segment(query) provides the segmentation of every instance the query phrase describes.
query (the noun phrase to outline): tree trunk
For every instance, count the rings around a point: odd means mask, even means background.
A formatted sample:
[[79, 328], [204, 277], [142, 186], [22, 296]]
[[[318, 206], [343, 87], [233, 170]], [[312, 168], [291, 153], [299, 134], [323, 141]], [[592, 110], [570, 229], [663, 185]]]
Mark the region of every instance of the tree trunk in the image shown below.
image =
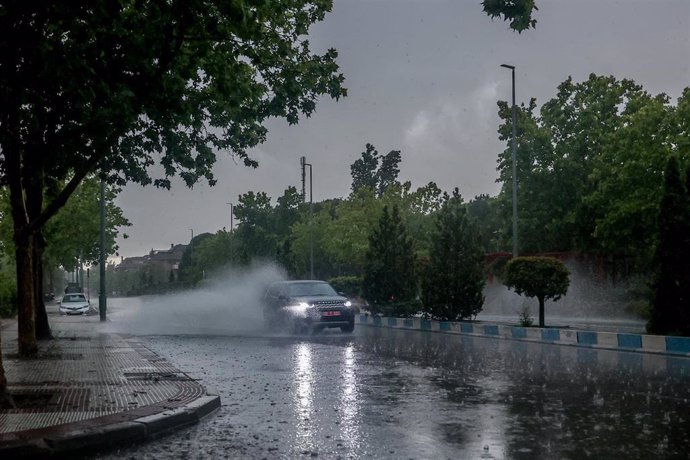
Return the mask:
[[[46, 311], [43, 290], [43, 256], [46, 244], [41, 227], [33, 233], [32, 256], [32, 262], [34, 281], [35, 336], [40, 340], [51, 339], [52, 337]], [[30, 221], [37, 219], [41, 214], [43, 206], [43, 197], [45, 185], [43, 171], [34, 164], [30, 171], [31, 173], [30, 180], [25, 181], [26, 203], [26, 210]]]
[[35, 355], [37, 351], [37, 345], [35, 329], [35, 294], [36, 290], [34, 286], [35, 278], [33, 274], [33, 236], [26, 237], [15, 239], [16, 249], [16, 264], [17, 286], [18, 314], [18, 339], [19, 353], [21, 356], [28, 357]]
[[43, 264], [43, 256], [45, 245], [42, 234], [40, 230], [35, 237], [35, 241], [33, 253], [35, 292], [35, 332], [37, 340], [48, 340], [53, 338], [47, 315], [43, 290], [44, 275]]
[[539, 303], [539, 325], [540, 329], [545, 327], [544, 309], [545, 300], [544, 302], [544, 297], [538, 297]]

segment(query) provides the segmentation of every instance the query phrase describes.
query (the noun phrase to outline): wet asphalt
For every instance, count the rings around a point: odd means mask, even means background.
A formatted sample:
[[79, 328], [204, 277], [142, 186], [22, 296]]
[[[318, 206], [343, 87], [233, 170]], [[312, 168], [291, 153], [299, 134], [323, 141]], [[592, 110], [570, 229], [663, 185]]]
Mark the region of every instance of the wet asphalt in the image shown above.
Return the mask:
[[220, 394], [223, 407], [198, 425], [146, 444], [102, 454], [96, 458], [424, 458], [480, 459], [687, 458], [690, 447], [690, 358], [684, 358], [412, 331], [404, 331], [358, 326], [352, 335], [329, 331], [313, 336], [232, 335], [144, 336], [146, 345]]

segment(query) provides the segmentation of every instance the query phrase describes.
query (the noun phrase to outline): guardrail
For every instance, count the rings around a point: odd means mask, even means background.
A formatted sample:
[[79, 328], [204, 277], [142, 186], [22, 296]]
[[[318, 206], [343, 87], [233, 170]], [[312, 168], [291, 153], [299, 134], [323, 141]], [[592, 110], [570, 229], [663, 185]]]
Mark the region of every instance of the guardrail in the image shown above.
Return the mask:
[[427, 331], [450, 334], [458, 334], [547, 343], [594, 348], [609, 349], [649, 353], [656, 353], [686, 356], [690, 356], [690, 337], [664, 336], [641, 334], [590, 331], [558, 328], [549, 328], [527, 327], [465, 322], [449, 322], [423, 319], [419, 318], [403, 318], [372, 316], [362, 314], [358, 316], [359, 324], [390, 328]]

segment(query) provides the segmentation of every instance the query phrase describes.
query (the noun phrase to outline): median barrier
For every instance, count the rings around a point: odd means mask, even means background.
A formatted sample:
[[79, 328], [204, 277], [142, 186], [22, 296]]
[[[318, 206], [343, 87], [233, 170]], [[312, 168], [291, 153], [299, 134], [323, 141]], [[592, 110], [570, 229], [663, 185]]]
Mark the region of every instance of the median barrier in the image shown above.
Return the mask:
[[545, 328], [541, 329], [541, 337], [543, 341], [552, 341], [556, 342], [560, 341], [560, 331], [559, 329], [549, 328]]
[[500, 337], [505, 338], [512, 338], [512, 326], [499, 325], [498, 328], [498, 332]]
[[597, 332], [597, 346], [604, 348], [618, 348], [618, 334], [610, 332]]
[[496, 325], [484, 325], [483, 328], [483, 335], [492, 336], [497, 336], [499, 335], [498, 330], [498, 326]]
[[560, 342], [564, 343], [565, 344], [577, 344], [578, 338], [577, 333], [578, 332], [573, 330], [567, 329], [565, 329], [560, 331]]
[[664, 336], [646, 335], [642, 335], [642, 349], [645, 351], [660, 352], [664, 352], [666, 349], [666, 342]]
[[653, 335], [577, 330], [566, 328], [542, 328], [479, 323], [442, 321], [431, 320], [422, 318], [402, 318], [374, 316], [362, 314], [358, 316], [359, 324], [381, 327], [416, 330], [450, 334], [472, 335], [522, 341], [540, 342], [589, 348], [598, 348], [647, 353], [680, 355], [690, 357], [690, 337], [660, 336]]
[[666, 351], [673, 353], [684, 354], [690, 354], [690, 338], [684, 337], [678, 337], [666, 336]]
[[526, 339], [527, 337], [527, 328], [523, 327], [512, 327], [511, 330], [511, 338], [516, 339]]
[[577, 331], [577, 341], [579, 345], [586, 346], [593, 346], [597, 345], [597, 333], [590, 331]]
[[639, 334], [626, 334], [618, 333], [618, 346], [621, 348], [627, 348], [638, 349], [642, 348], [642, 336]]

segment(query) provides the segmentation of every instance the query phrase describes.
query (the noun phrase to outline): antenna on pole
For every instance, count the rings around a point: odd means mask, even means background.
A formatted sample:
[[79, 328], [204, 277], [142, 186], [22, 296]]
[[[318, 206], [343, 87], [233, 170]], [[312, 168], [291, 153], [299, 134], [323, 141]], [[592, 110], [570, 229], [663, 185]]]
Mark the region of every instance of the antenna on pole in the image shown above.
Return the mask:
[[306, 202], [306, 177], [305, 170], [306, 158], [307, 157], [304, 156], [300, 157], [301, 176], [302, 186], [302, 192], [303, 202]]

